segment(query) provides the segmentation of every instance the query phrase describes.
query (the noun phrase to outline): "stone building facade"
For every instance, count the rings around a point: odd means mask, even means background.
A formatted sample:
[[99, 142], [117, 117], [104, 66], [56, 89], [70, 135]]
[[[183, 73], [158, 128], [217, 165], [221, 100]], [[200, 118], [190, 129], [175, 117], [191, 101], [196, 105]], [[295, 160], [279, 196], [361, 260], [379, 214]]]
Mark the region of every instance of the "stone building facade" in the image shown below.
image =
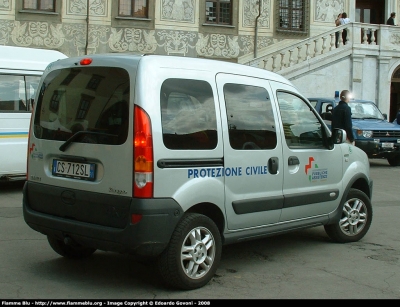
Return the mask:
[[[99, 53], [129, 52], [140, 54], [158, 54], [208, 58], [241, 63], [275, 71], [287, 77], [295, 83], [304, 94], [314, 96], [330, 96], [335, 90], [350, 89], [356, 93], [357, 97], [376, 101], [382, 111], [394, 115], [400, 106], [400, 81], [398, 68], [400, 64], [400, 27], [392, 27], [384, 25], [390, 13], [400, 11], [400, 0], [162, 0], [0, 0], [0, 45], [17, 46], [58, 50], [70, 57]], [[340, 12], [347, 12], [351, 22], [348, 45], [341, 51], [332, 49], [334, 42], [330, 41], [336, 31], [334, 21]], [[306, 51], [299, 52], [303, 45]]]
[[[339, 12], [349, 10], [353, 0], [235, 0], [230, 1], [182, 0], [162, 0], [134, 1], [145, 5], [147, 14], [139, 17], [120, 15], [120, 0], [68, 0], [42, 1], [55, 4], [52, 10], [33, 9], [26, 3], [37, 3], [41, 1], [0, 0], [0, 44], [59, 50], [69, 56], [97, 53], [120, 52], [148, 53], [211, 58], [239, 62], [242, 56], [256, 57], [258, 51], [264, 50], [276, 43], [283, 40], [301, 39], [333, 27], [335, 18]], [[300, 7], [300, 14], [293, 17], [300, 20], [301, 31], [286, 30], [282, 15], [287, 13], [282, 8]], [[229, 3], [229, 23], [210, 22], [210, 5], [219, 5]]]

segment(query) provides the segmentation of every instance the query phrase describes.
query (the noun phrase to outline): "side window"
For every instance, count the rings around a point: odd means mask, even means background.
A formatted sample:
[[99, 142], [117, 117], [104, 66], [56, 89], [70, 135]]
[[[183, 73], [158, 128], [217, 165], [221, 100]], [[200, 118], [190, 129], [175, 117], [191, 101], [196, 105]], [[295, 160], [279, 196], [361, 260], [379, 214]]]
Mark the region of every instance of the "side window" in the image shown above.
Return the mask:
[[34, 102], [40, 79], [40, 77], [38, 76], [27, 76], [25, 77], [26, 83], [26, 92], [28, 104], [28, 110], [31, 110], [34, 106]]
[[313, 100], [309, 99], [309, 101], [314, 108], [316, 108], [316, 106], [318, 102], [318, 100]]
[[30, 111], [32, 106], [33, 101], [38, 82], [40, 77], [31, 76], [13, 75], [0, 75], [0, 111], [4, 111], [23, 112]]
[[203, 149], [214, 149], [217, 144], [217, 134], [216, 113], [212, 89], [209, 83], [200, 80], [182, 79], [166, 79], [162, 85], [160, 95], [161, 113], [163, 136], [163, 140], [166, 147], [170, 149], [180, 150]]
[[281, 115], [284, 133], [287, 144], [289, 148], [298, 149], [325, 148], [323, 144], [322, 130], [323, 128], [321, 124], [311, 108], [307, 105], [305, 101], [293, 94], [285, 92], [277, 92], [278, 101]]
[[233, 149], [242, 150], [250, 150], [271, 149], [275, 148], [277, 143], [276, 132], [271, 104], [268, 93], [265, 88], [253, 86], [237, 84], [224, 84], [224, 95], [226, 103], [226, 109], [228, 121], [229, 137], [230, 144]]
[[333, 107], [331, 102], [322, 102], [321, 107], [321, 113], [332, 112]]
[[332, 119], [332, 114], [333, 106], [331, 102], [322, 102], [321, 107], [321, 116], [324, 120], [331, 121]]

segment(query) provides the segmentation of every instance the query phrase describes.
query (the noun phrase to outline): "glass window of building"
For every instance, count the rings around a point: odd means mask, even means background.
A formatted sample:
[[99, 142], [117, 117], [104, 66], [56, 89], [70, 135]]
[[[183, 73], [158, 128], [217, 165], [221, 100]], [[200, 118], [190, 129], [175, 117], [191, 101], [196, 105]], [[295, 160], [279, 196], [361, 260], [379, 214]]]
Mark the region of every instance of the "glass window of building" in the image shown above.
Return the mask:
[[52, 12], [56, 11], [55, 10], [55, 0], [24, 0], [23, 3], [23, 9], [26, 10], [49, 11]]
[[143, 18], [147, 18], [148, 16], [148, 0], [119, 0], [118, 12], [119, 16], [128, 17]]
[[231, 25], [232, 23], [232, 1], [228, 0], [215, 0], [211, 1], [206, 1], [206, 12], [205, 10], [206, 18], [206, 23], [217, 24], [227, 25]]

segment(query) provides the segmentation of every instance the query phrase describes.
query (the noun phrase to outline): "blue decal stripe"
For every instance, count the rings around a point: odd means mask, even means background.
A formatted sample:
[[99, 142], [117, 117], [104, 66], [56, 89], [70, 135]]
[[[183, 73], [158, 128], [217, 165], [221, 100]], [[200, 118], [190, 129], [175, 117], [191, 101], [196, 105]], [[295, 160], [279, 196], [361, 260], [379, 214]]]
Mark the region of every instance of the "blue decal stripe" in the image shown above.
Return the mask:
[[0, 132], [0, 138], [24, 138], [28, 137], [28, 132]]

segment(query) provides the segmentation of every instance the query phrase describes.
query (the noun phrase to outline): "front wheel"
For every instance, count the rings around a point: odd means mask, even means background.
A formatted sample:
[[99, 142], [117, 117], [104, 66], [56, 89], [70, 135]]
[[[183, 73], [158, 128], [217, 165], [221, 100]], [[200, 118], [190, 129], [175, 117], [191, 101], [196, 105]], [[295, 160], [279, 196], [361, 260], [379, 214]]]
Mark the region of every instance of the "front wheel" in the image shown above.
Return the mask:
[[196, 289], [204, 286], [212, 279], [217, 269], [221, 257], [222, 245], [221, 235], [215, 223], [209, 217], [196, 213], [185, 214], [173, 233], [169, 245], [158, 258], [158, 267], [161, 275], [166, 284], [175, 288], [186, 290]]
[[96, 251], [96, 249], [84, 247], [76, 245], [66, 245], [63, 241], [51, 236], [48, 236], [47, 238], [50, 245], [55, 252], [64, 257], [77, 259], [89, 257], [91, 255]]
[[365, 193], [356, 189], [350, 189], [346, 199], [343, 205], [341, 217], [338, 221], [333, 224], [325, 225], [324, 227], [326, 232], [331, 239], [336, 242], [341, 243], [355, 242], [358, 241], [365, 236], [369, 229], [371, 224], [373, 214], [371, 201]]

